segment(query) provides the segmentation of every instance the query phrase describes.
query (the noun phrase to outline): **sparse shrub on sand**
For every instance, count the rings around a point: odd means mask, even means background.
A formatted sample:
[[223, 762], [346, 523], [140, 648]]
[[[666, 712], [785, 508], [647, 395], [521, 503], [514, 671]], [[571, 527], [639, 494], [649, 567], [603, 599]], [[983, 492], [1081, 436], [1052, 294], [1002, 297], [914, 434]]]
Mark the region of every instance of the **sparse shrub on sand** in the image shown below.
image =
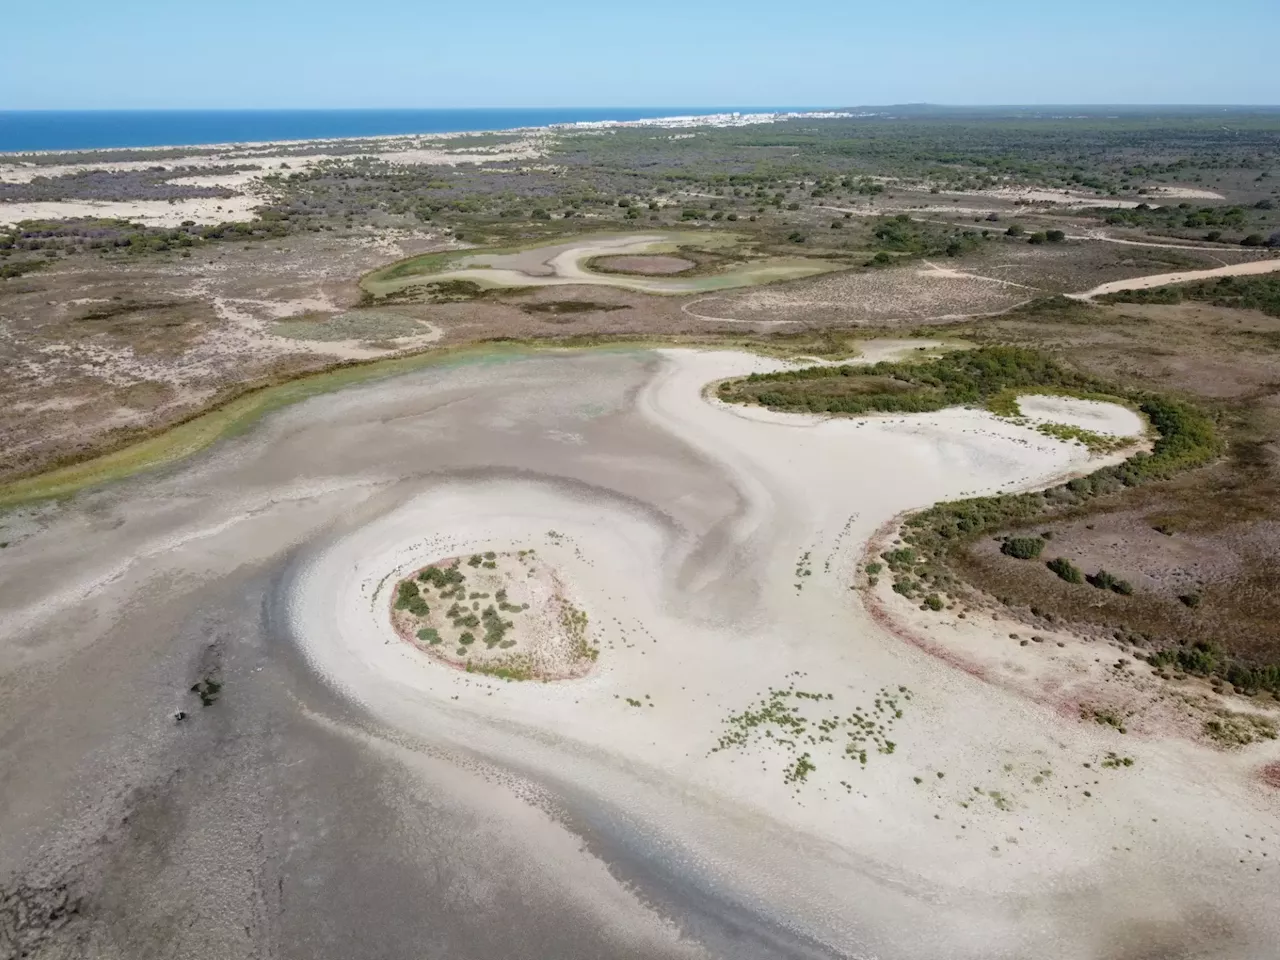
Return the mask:
[[1066, 558], [1059, 557], [1047, 562], [1046, 567], [1067, 583], [1080, 584], [1084, 582], [1083, 572]]
[[1104, 569], [1100, 569], [1095, 573], [1086, 577], [1087, 582], [1096, 588], [1110, 591], [1124, 595], [1131, 595], [1134, 589], [1128, 582], [1116, 577]]
[[1204, 721], [1203, 732], [1207, 737], [1220, 745], [1230, 748], [1245, 746], [1259, 740], [1277, 740], [1278, 733], [1275, 721], [1268, 717], [1257, 714], [1235, 712], [1223, 709], [1218, 711], [1215, 717]]

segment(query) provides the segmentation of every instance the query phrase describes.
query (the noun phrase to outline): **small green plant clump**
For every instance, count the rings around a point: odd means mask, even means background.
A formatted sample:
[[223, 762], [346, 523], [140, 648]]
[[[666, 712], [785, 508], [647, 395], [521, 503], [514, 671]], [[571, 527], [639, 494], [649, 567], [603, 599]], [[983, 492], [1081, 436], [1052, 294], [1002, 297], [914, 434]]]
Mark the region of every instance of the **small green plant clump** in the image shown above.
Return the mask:
[[805, 782], [811, 772], [815, 771], [817, 767], [812, 761], [809, 752], [804, 752], [792, 764], [787, 767], [784, 777], [784, 782], [788, 784]]
[[501, 660], [484, 663], [468, 660], [465, 667], [467, 672], [481, 674], [511, 681], [527, 681], [532, 679], [536, 676], [533, 664], [529, 658], [515, 655], [510, 655]]
[[1049, 570], [1066, 582], [1073, 584], [1080, 584], [1084, 582], [1082, 571], [1066, 558], [1058, 557], [1045, 563]]
[[1125, 596], [1132, 595], [1133, 587], [1129, 582], [1116, 577], [1105, 570], [1101, 569], [1085, 578], [1088, 583], [1098, 589], [1108, 590]]
[[1210, 676], [1219, 669], [1222, 656], [1220, 649], [1214, 644], [1204, 641], [1199, 641], [1192, 645], [1172, 650], [1162, 650], [1150, 655], [1147, 662], [1158, 669], [1170, 667], [1182, 672], [1202, 676]]
[[1037, 559], [1040, 555], [1045, 545], [1045, 540], [1038, 536], [1033, 537], [1010, 537], [1001, 544], [1001, 553], [1014, 558], [1026, 560]]
[[1126, 768], [1133, 766], [1135, 762], [1133, 758], [1126, 756], [1120, 756], [1114, 752], [1109, 751], [1100, 764], [1101, 768], [1112, 769]]
[[847, 714], [836, 713], [812, 714], [812, 706], [834, 701], [834, 694], [798, 690], [793, 683], [784, 688], [771, 688], [753, 707], [725, 719], [726, 729], [710, 752], [744, 748], [753, 743], [766, 743], [789, 752], [795, 759], [787, 768], [786, 783], [803, 782], [815, 768], [805, 747], [824, 744], [842, 745], [844, 758], [865, 767], [870, 749], [884, 756], [894, 754], [897, 744], [886, 735], [903, 715], [903, 705], [911, 699], [911, 692], [904, 686], [879, 689], [870, 709], [854, 710]]
[[1080, 710], [1081, 719], [1094, 721], [1102, 725], [1111, 727], [1123, 734], [1128, 733], [1124, 718], [1115, 710], [1109, 707], [1100, 707], [1082, 704]]
[[1133, 442], [1129, 438], [1101, 434], [1071, 425], [1055, 423], [1041, 423], [1036, 428], [1039, 433], [1065, 441], [1074, 441], [1084, 446], [1092, 453], [1098, 454], [1107, 453], [1124, 447]]
[[561, 625], [566, 632], [573, 644], [573, 651], [577, 659], [597, 660], [599, 654], [599, 648], [592, 644], [588, 638], [587, 633], [588, 615], [566, 602], [562, 602]]
[[1261, 740], [1275, 740], [1279, 734], [1275, 721], [1268, 717], [1257, 714], [1236, 712], [1223, 709], [1216, 712], [1214, 717], [1204, 722], [1203, 731], [1207, 737], [1222, 746], [1230, 748], [1239, 748]]

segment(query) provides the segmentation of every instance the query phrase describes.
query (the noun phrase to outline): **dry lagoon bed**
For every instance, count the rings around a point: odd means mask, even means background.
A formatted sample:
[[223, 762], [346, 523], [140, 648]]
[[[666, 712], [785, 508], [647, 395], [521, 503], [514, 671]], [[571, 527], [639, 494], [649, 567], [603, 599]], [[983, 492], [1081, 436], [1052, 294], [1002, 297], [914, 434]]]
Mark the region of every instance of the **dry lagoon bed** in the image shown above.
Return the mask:
[[[781, 363], [732, 352], [639, 351], [458, 364], [308, 400], [182, 468], [122, 484], [23, 520], [30, 529], [3, 558], [0, 728], [7, 808], [0, 822], [0, 864], [75, 890], [84, 908], [64, 929], [93, 939], [97, 956], [139, 956], [115, 917], [145, 899], [148, 915], [232, 957], [271, 940], [283, 956], [418, 955], [428, 942], [443, 956], [1016, 958], [1272, 957], [1280, 925], [1272, 904], [1280, 870], [1280, 809], [1255, 773], [1277, 755], [1272, 743], [1229, 754], [1181, 737], [1129, 734], [1061, 712], [1046, 690], [1105, 688], [1107, 652], [1085, 644], [1002, 647], [991, 622], [926, 615], [859, 574], [869, 548], [899, 513], [956, 496], [1040, 486], [1112, 458], [976, 409], [852, 420], [784, 415], [722, 405], [705, 394], [715, 380]], [[454, 669], [396, 631], [401, 582], [451, 558], [477, 558], [476, 575], [523, 549], [556, 573], [586, 614], [584, 639], [599, 652], [589, 673], [542, 683]], [[1143, 425], [1125, 409], [1036, 398], [1023, 414], [1137, 438]], [[237, 876], [231, 893], [202, 879], [211, 868]], [[157, 839], [141, 851], [125, 842], [133, 829]]]

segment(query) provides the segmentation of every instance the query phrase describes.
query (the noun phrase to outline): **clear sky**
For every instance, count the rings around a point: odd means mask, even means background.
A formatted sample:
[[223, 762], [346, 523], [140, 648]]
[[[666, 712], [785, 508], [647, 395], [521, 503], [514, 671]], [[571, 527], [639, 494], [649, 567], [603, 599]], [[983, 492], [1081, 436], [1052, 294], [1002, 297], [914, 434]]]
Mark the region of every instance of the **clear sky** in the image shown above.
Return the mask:
[[877, 0], [734, 0], [553, 0], [213, 0], [10, 0], [0, 10], [0, 109], [124, 108], [458, 107], [842, 105], [918, 102], [961, 104], [1107, 103], [1280, 104], [1280, 0]]

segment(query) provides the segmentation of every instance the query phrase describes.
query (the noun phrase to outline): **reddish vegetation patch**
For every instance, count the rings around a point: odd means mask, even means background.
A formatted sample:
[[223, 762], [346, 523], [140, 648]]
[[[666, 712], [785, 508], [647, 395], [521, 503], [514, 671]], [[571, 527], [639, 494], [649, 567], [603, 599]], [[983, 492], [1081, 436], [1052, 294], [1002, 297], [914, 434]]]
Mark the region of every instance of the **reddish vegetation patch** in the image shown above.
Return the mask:
[[1280, 762], [1275, 762], [1263, 768], [1261, 772], [1261, 779], [1263, 783], [1276, 789], [1280, 789]]
[[[906, 628], [897, 621], [870, 587], [865, 587], [862, 592], [867, 610], [872, 619], [887, 632], [951, 666], [985, 682], [994, 682], [986, 669], [954, 651]], [[870, 540], [864, 556], [865, 561], [875, 558], [889, 546], [889, 542], [900, 526], [902, 517], [898, 516], [884, 524]]]
[[659, 255], [622, 255], [595, 258], [590, 265], [594, 268], [606, 272], [651, 275], [666, 275], [682, 273], [696, 266], [695, 262], [680, 257]]

